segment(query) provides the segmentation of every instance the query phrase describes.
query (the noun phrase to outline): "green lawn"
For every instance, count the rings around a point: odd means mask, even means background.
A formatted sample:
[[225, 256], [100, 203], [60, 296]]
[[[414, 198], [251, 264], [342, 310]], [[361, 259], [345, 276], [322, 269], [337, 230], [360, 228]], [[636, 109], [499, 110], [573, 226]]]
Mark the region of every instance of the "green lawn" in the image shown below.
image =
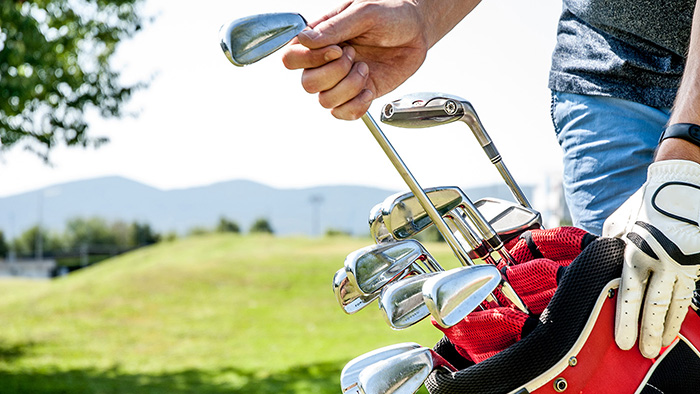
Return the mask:
[[[140, 249], [53, 281], [0, 280], [0, 392], [8, 393], [340, 393], [338, 378], [343, 365], [354, 357], [378, 347], [411, 340], [430, 347], [442, 336], [427, 320], [404, 331], [393, 331], [385, 323], [375, 304], [353, 316], [345, 315], [337, 304], [331, 290], [331, 278], [349, 252], [369, 244], [370, 240], [339, 237], [318, 239], [223, 235], [190, 238]], [[446, 246], [429, 244], [428, 248], [441, 261], [454, 260]]]

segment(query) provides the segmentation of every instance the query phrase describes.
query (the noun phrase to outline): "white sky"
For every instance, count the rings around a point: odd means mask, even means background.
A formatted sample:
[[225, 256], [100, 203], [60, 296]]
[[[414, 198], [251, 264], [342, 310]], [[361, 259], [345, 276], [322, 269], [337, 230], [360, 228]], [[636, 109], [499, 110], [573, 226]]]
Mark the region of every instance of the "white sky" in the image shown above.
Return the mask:
[[[287, 11], [300, 13], [312, 21], [334, 8], [341, 1], [303, 0], [234, 1], [210, 0], [195, 3], [160, 0], [147, 0], [146, 12], [158, 18], [131, 41], [122, 44], [117, 61], [126, 81], [141, 80], [157, 75], [149, 88], [136, 94], [128, 107], [141, 113], [137, 118], [104, 120], [96, 118], [91, 122], [91, 135], [107, 135], [112, 141], [98, 150], [57, 148], [51, 155], [53, 166], [46, 166], [35, 155], [15, 148], [0, 159], [0, 197], [68, 181], [111, 175], [127, 177], [162, 189], [183, 188], [234, 179], [248, 179], [283, 188], [338, 184], [368, 185], [392, 189], [407, 189], [362, 122], [337, 121], [300, 87], [300, 73], [285, 70], [278, 54], [243, 69], [232, 66], [221, 53], [217, 38], [218, 28], [229, 20], [258, 13]], [[370, 111], [377, 119], [380, 106], [409, 92], [432, 91], [454, 94], [471, 101], [517, 182], [538, 184], [547, 176], [558, 176], [561, 170], [561, 153], [553, 134], [549, 111], [548, 71], [561, 4], [553, 0], [487, 0], [430, 51], [426, 62], [418, 73], [395, 91], [376, 101]], [[501, 181], [497, 173], [463, 123], [430, 129], [408, 130], [382, 127], [421, 185], [483, 185]]]

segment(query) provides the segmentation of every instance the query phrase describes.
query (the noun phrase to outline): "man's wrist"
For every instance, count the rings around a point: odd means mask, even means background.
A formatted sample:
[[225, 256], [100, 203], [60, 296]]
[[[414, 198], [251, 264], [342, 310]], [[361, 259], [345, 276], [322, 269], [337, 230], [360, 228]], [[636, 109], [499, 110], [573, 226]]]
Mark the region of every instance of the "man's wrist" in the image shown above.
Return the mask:
[[655, 161], [670, 160], [678, 159], [694, 161], [700, 163], [700, 125], [689, 123], [675, 123], [666, 128], [660, 139], [660, 144], [655, 157]]

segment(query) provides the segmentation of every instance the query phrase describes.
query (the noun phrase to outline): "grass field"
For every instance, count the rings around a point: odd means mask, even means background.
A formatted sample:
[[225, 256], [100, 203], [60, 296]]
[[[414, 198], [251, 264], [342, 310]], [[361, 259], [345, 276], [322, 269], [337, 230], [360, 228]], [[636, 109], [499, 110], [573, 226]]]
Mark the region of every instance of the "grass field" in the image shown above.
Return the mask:
[[[431, 347], [442, 335], [426, 321], [404, 331], [393, 331], [385, 323], [375, 304], [353, 316], [345, 315], [336, 303], [331, 290], [331, 278], [349, 252], [369, 244], [369, 239], [334, 237], [318, 239], [225, 235], [209, 235], [160, 244], [132, 252], [53, 281], [0, 280], [0, 393], [340, 393], [338, 378], [345, 363], [356, 356], [378, 347], [411, 340]], [[428, 248], [441, 261], [453, 258], [446, 247], [428, 244]]]

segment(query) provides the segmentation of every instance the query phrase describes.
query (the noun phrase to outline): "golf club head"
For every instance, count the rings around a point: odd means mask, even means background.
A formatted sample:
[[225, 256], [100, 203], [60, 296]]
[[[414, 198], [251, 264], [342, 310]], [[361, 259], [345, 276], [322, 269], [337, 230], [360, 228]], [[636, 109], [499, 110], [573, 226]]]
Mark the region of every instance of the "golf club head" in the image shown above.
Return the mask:
[[243, 66], [254, 63], [276, 51], [289, 42], [307, 27], [307, 22], [300, 14], [292, 13], [270, 13], [250, 16], [238, 19], [222, 26], [219, 32], [221, 47], [229, 61], [237, 66]]
[[382, 210], [382, 203], [378, 203], [370, 210], [368, 222], [370, 230], [370, 234], [377, 244], [385, 242], [391, 242], [396, 241], [388, 230], [386, 226], [383, 221]]
[[336, 299], [343, 310], [347, 314], [353, 314], [364, 308], [380, 296], [379, 292], [369, 295], [362, 294], [348, 279], [345, 268], [343, 267], [334, 274], [333, 281], [333, 289]]
[[385, 320], [390, 327], [397, 330], [405, 329], [417, 323], [431, 314], [424, 302], [422, 290], [425, 281], [439, 273], [433, 272], [410, 277], [392, 283], [383, 288], [378, 301], [379, 307], [384, 313]]
[[483, 198], [473, 203], [479, 211], [492, 226], [501, 238], [503, 242], [507, 242], [512, 239], [517, 237], [525, 231], [542, 228], [542, 215], [537, 211], [512, 202], [493, 198]]
[[[413, 236], [433, 224], [427, 213], [413, 193], [409, 192], [395, 194], [386, 198], [382, 205], [382, 210], [383, 222], [391, 235], [396, 239], [402, 240]], [[462, 200], [460, 196], [455, 193], [443, 192], [444, 187], [437, 187], [435, 188], [426, 188], [425, 192], [428, 197], [435, 207], [440, 215], [443, 216], [458, 206]]]
[[371, 365], [384, 360], [411, 350], [421, 348], [421, 345], [411, 342], [406, 342], [387, 346], [377, 349], [359, 356], [355, 358], [346, 364], [341, 373], [340, 379], [341, 387], [344, 393], [349, 393], [353, 394], [358, 393], [358, 376], [362, 370]]
[[358, 376], [359, 392], [365, 394], [413, 394], [421, 387], [431, 372], [437, 368], [444, 368], [452, 372], [456, 369], [433, 350], [425, 347], [407, 351], [364, 368]]
[[463, 319], [483, 302], [489, 295], [501, 283], [501, 273], [494, 265], [477, 265], [475, 266], [463, 267], [450, 270], [430, 278], [423, 284], [423, 295], [425, 303], [432, 316], [440, 326], [448, 328], [456, 324]]
[[[477, 229], [479, 233], [472, 232], [474, 237], [486, 243], [491, 249], [498, 250], [504, 245], [497, 232], [488, 221], [460, 188], [455, 186], [443, 186], [426, 189], [426, 193], [436, 207], [442, 217], [459, 207], [466, 214], [466, 218], [456, 213], [451, 214], [457, 219], [463, 220], [467, 218]], [[391, 196], [394, 200], [387, 199], [383, 204], [384, 221], [388, 229], [395, 238], [400, 239], [405, 236], [412, 236], [433, 224], [416, 197], [410, 193], [399, 195]], [[470, 245], [471, 249], [476, 246]]]
[[422, 128], [438, 126], [460, 120], [464, 113], [463, 107], [460, 103], [464, 100], [456, 96], [446, 94], [429, 92], [423, 92], [410, 94], [384, 105], [381, 116], [381, 121], [390, 125], [403, 128]]
[[411, 240], [400, 241], [369, 246], [350, 253], [345, 260], [344, 264], [349, 281], [362, 293], [368, 295], [379, 291], [383, 287], [390, 282], [414, 272], [419, 273], [426, 272], [414, 263], [423, 255], [423, 248], [418, 241]]

